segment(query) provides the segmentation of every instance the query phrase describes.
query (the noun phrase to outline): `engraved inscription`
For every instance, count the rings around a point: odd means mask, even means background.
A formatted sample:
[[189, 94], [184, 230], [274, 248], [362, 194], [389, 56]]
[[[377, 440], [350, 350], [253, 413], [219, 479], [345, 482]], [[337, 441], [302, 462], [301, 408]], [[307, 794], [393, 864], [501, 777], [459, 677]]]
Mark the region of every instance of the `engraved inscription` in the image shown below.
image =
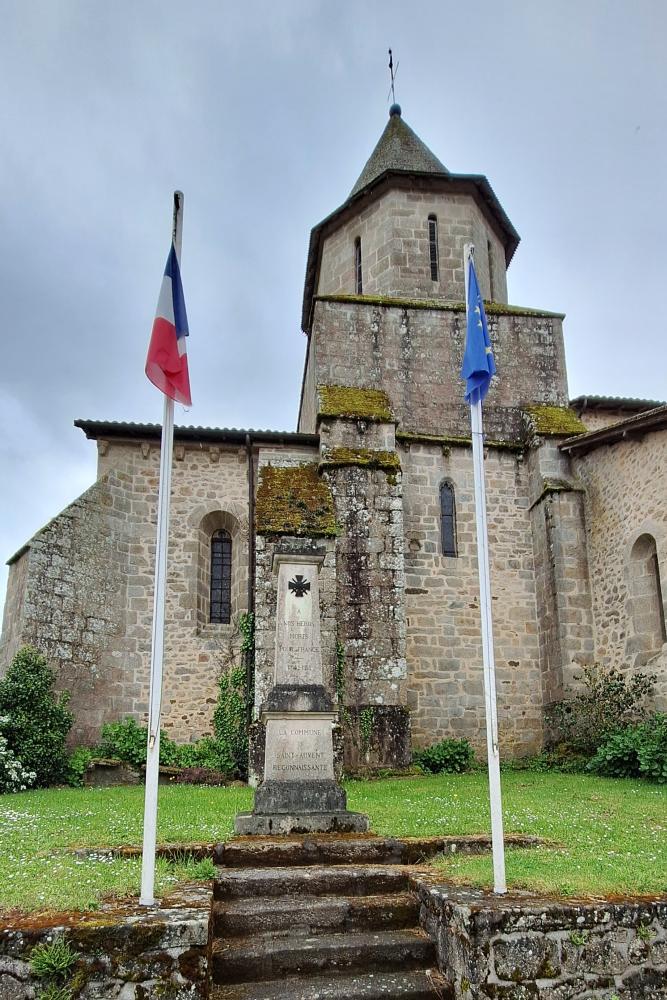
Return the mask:
[[310, 723], [295, 723], [279, 720], [268, 720], [267, 728], [266, 776], [278, 780], [294, 780], [325, 779], [333, 777], [331, 724], [326, 721]]

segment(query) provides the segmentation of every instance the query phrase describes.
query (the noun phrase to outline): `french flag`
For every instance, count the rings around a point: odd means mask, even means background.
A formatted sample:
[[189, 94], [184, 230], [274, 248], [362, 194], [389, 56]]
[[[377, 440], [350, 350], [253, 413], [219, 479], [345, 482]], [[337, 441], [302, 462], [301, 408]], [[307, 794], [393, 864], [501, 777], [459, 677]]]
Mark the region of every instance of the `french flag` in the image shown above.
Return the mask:
[[148, 351], [145, 369], [146, 375], [155, 386], [168, 396], [186, 406], [191, 406], [191, 397], [186, 347], [186, 338], [189, 334], [187, 318], [178, 260], [173, 243], [172, 244], [165, 269]]

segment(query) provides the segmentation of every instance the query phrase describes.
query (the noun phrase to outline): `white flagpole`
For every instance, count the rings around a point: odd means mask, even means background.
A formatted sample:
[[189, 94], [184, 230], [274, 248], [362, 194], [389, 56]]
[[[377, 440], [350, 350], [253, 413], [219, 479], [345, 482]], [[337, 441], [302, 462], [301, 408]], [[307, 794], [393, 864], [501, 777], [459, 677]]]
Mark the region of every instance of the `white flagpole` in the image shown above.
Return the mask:
[[[166, 584], [173, 442], [174, 401], [164, 393], [164, 406], [161, 441], [156, 550], [148, 729], [148, 741], [145, 786], [144, 819], [140, 905], [155, 906], [154, 894], [160, 743], [160, 725], [162, 694]], [[182, 233], [183, 197], [182, 192], [175, 192], [172, 237], [177, 258], [180, 264]]]
[[[492, 611], [485, 492], [482, 409], [481, 399], [471, 404], [471, 426], [473, 458], [479, 581], [486, 725], [494, 884], [494, 892], [498, 894], [506, 893], [504, 846], [499, 756], [499, 749], [492, 619]], [[466, 317], [468, 313], [468, 293], [469, 263], [474, 254], [474, 246], [468, 243], [464, 248], [464, 262]]]

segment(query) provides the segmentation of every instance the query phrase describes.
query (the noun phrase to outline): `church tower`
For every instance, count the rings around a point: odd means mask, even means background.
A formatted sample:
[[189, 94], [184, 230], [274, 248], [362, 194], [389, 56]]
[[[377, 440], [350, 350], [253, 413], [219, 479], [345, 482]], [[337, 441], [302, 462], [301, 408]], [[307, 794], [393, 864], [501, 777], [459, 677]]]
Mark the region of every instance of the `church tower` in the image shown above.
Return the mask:
[[[344, 654], [342, 691], [348, 713], [362, 721], [353, 740], [358, 752], [366, 725], [366, 759], [381, 767], [407, 760], [410, 738], [422, 745], [447, 736], [464, 736], [481, 745], [484, 723], [469, 415], [459, 374], [465, 339], [463, 250], [472, 241], [498, 372], [485, 403], [486, 457], [500, 707], [506, 750], [526, 753], [542, 745], [544, 704], [561, 695], [564, 674], [589, 654], [590, 612], [576, 582], [573, 608], [553, 581], [570, 560], [570, 545], [583, 545], [583, 512], [555, 443], [576, 430], [569, 410], [561, 315], [507, 305], [506, 271], [520, 239], [484, 175], [451, 173], [406, 123], [397, 104], [392, 106], [386, 127], [346, 201], [311, 231], [301, 325], [308, 339], [298, 431], [320, 435], [320, 470], [333, 492], [339, 532], [336, 541], [338, 643]], [[550, 481], [562, 483], [558, 507], [545, 522], [544, 498], [552, 496]], [[586, 567], [576, 566], [584, 588]], [[554, 554], [553, 539], [566, 541]], [[547, 629], [539, 628], [538, 606]]]

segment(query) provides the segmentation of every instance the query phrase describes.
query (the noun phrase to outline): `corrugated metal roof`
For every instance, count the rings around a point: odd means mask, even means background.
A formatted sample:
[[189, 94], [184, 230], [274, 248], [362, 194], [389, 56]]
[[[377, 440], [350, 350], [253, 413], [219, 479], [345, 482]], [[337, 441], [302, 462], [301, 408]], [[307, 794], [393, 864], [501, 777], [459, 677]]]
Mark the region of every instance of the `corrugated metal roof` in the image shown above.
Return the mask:
[[[296, 432], [248, 429], [191, 426], [175, 426], [174, 431], [175, 440], [202, 440], [244, 444], [248, 436], [256, 443], [285, 443], [315, 446], [319, 443], [319, 436]], [[134, 438], [161, 437], [161, 425], [154, 423], [143, 423], [79, 419], [74, 421], [74, 426], [83, 430], [87, 437], [91, 439], [116, 437], [117, 438]]]
[[667, 428], [667, 404], [663, 404], [656, 407], [642, 411], [616, 423], [579, 435], [575, 438], [568, 438], [559, 446], [560, 450], [570, 453], [577, 453], [584, 454], [601, 444], [610, 444], [637, 436], [641, 436], [651, 431]]
[[570, 406], [582, 412], [587, 409], [605, 409], [626, 410], [638, 412], [653, 409], [665, 404], [665, 400], [651, 400], [627, 397], [592, 395], [582, 395], [570, 400]]

